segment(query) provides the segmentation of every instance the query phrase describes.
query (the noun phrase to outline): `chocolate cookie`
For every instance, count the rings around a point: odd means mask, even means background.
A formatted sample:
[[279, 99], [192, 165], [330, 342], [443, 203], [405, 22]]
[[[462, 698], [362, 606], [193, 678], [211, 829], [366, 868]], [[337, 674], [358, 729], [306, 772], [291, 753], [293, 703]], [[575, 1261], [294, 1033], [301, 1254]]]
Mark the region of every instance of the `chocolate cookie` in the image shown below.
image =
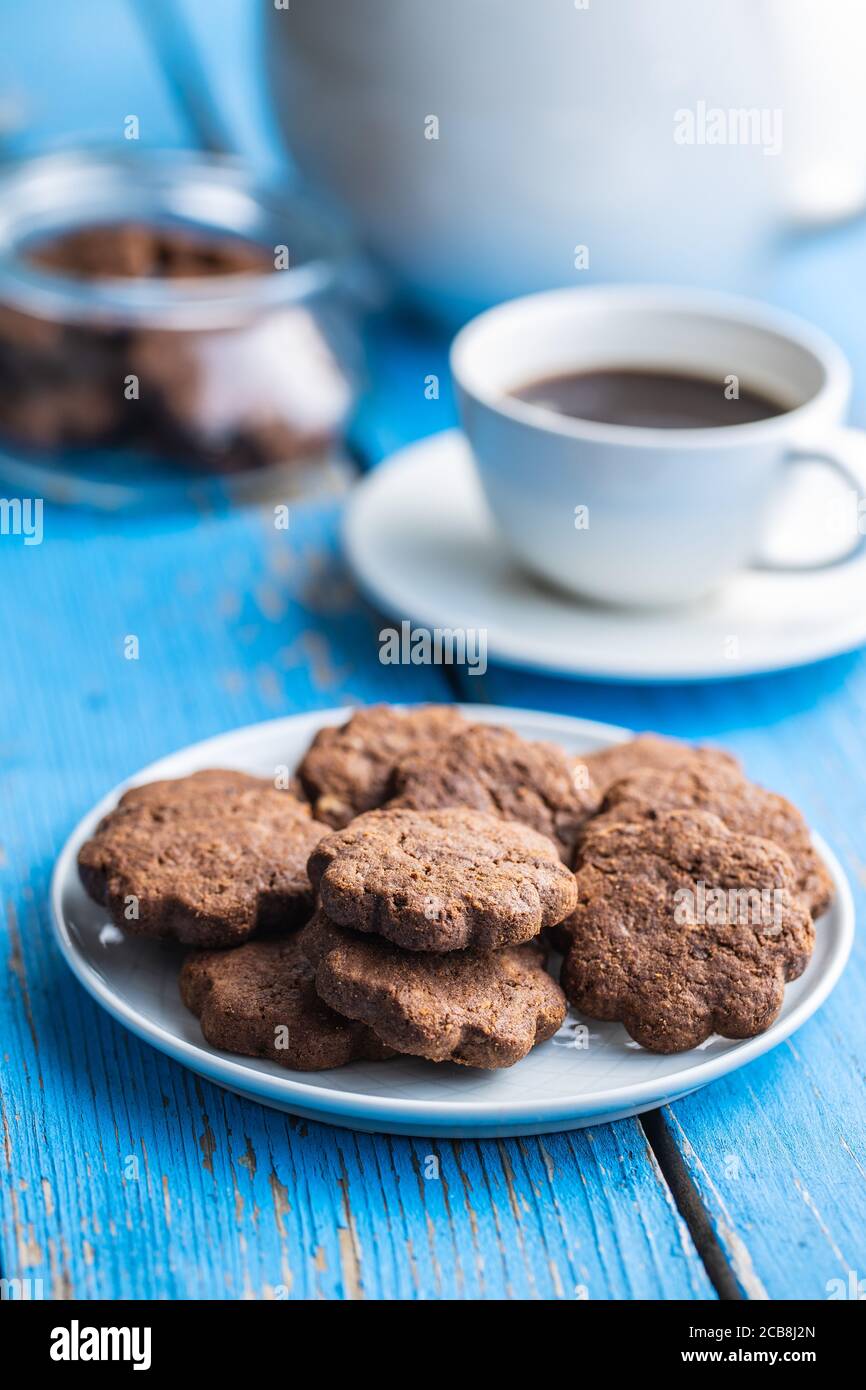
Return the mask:
[[459, 807], [426, 812], [388, 809], [370, 812], [322, 840], [311, 855], [307, 870], [327, 915], [336, 924], [378, 934], [410, 951], [448, 952], [472, 947], [490, 950], [526, 941], [567, 916], [577, 902], [573, 874], [561, 863], [554, 843], [526, 826]]
[[332, 924], [319, 912], [299, 936], [300, 945], [316, 963], [316, 988], [321, 998], [338, 1012], [370, 1027], [381, 1040], [399, 1052], [439, 1062], [450, 1061], [463, 1065], [491, 1069], [510, 1066], [559, 1030], [567, 1010], [562, 990], [544, 969], [544, 953], [535, 943], [484, 954], [474, 951], [437, 955], [409, 954], [386, 942], [349, 932]]
[[133, 934], [175, 939], [199, 946], [226, 946], [241, 943], [258, 928], [293, 927], [306, 920], [312, 909], [312, 892], [306, 871], [307, 858], [327, 828], [312, 820], [308, 807], [267, 781], [235, 771], [207, 770], [182, 779], [155, 782], [128, 790], [78, 853], [80, 880], [91, 897], [107, 907], [116, 925]]
[[169, 228], [128, 221], [121, 223], [95, 223], [37, 241], [29, 248], [27, 259], [34, 265], [85, 280], [128, 278], [167, 279], [242, 274], [263, 274], [274, 270], [273, 254], [263, 246], [241, 237], [197, 233], [178, 227]]
[[396, 763], [388, 808], [427, 810], [458, 805], [528, 825], [557, 843], [562, 859], [571, 863], [577, 834], [589, 815], [598, 807], [595, 793], [576, 787], [567, 756], [554, 744], [526, 741], [511, 730], [498, 726], [477, 724], [464, 727], [447, 742], [434, 748], [415, 752]]
[[357, 815], [381, 806], [387, 798], [392, 771], [397, 760], [418, 750], [439, 745], [466, 727], [461, 715], [453, 707], [429, 705], [403, 712], [383, 704], [358, 710], [343, 726], [319, 729], [298, 769], [298, 775], [317, 819], [337, 828], [347, 825]]
[[677, 810], [658, 813], [653, 820], [613, 822], [588, 828], [578, 852], [577, 881], [579, 904], [569, 923], [571, 944], [563, 965], [562, 984], [569, 1001], [589, 1017], [621, 1022], [636, 1041], [653, 1052], [670, 1053], [695, 1048], [715, 1031], [729, 1038], [746, 1038], [765, 1031], [781, 1009], [785, 983], [801, 975], [813, 951], [814, 929], [789, 856], [774, 842], [729, 831], [717, 817], [707, 812]]
[[651, 733], [646, 733], [626, 741], [583, 756], [572, 761], [576, 775], [585, 768], [585, 775], [601, 797], [612, 783], [633, 772], [645, 768], [668, 770], [684, 767], [695, 767], [709, 769], [721, 766], [739, 770], [739, 762], [732, 754], [716, 748], [692, 745]]
[[832, 879], [813, 846], [808, 828], [799, 811], [788, 800], [749, 781], [736, 768], [720, 763], [714, 767], [696, 766], [664, 770], [641, 769], [609, 787], [596, 824], [619, 820], [655, 819], [660, 812], [673, 809], [691, 809], [710, 812], [718, 816], [732, 832], [764, 838], [775, 842], [787, 852], [794, 866], [799, 888], [813, 916], [820, 916], [828, 907], [833, 895]]
[[337, 1015], [320, 1000], [314, 984], [315, 972], [295, 937], [249, 942], [233, 951], [195, 951], [186, 958], [180, 974], [180, 993], [186, 1007], [200, 1019], [203, 1036], [214, 1047], [243, 1055], [268, 1058], [286, 1067], [308, 1071], [338, 1067], [357, 1059], [380, 1060], [394, 1054], [366, 1026]]

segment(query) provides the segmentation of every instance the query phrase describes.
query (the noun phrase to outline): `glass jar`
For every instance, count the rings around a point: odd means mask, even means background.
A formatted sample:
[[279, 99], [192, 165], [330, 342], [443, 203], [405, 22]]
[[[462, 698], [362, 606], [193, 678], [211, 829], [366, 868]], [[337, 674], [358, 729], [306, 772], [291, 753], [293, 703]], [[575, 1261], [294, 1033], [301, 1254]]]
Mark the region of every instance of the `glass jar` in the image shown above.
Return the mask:
[[123, 155], [88, 152], [43, 156], [8, 168], [0, 178], [0, 473], [47, 498], [115, 507], [210, 491], [233, 497], [306, 494], [340, 488], [353, 473], [340, 444], [355, 393], [359, 364], [346, 241], [318, 210], [259, 183], [245, 166], [231, 159], [175, 152]]

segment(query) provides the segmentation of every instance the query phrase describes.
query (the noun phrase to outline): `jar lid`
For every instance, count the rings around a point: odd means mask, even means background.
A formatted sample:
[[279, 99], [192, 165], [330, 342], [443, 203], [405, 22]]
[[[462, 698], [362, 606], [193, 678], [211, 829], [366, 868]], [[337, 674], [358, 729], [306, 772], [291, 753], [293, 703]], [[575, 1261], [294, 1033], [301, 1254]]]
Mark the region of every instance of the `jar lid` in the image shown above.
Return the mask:
[[[145, 151], [132, 153], [81, 151], [44, 155], [7, 166], [0, 175], [0, 300], [34, 316], [64, 322], [140, 325], [170, 329], [217, 329], [237, 324], [277, 306], [302, 303], [332, 287], [349, 255], [348, 237], [312, 203], [260, 181], [241, 160], [186, 152]], [[151, 223], [221, 236], [240, 237], [274, 250], [274, 270], [182, 279], [81, 279], [38, 264], [27, 254], [35, 244], [81, 228], [122, 222]]]

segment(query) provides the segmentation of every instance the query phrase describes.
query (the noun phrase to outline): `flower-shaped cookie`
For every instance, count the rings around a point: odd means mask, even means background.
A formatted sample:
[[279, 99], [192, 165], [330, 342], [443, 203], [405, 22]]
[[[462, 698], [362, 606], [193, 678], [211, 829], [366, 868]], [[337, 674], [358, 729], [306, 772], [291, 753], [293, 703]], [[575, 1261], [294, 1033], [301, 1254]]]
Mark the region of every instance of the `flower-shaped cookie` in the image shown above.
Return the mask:
[[389, 808], [424, 810], [453, 806], [462, 806], [526, 824], [557, 842], [562, 858], [570, 864], [579, 829], [598, 804], [597, 795], [576, 785], [567, 756], [554, 744], [526, 741], [511, 730], [500, 726], [478, 724], [466, 726], [445, 744], [417, 752], [399, 761], [395, 767]]
[[339, 1013], [368, 1026], [383, 1043], [400, 1052], [438, 1062], [447, 1061], [488, 1069], [509, 1067], [556, 1032], [566, 1015], [566, 1002], [561, 990], [544, 968], [544, 952], [534, 943], [487, 953], [468, 951], [437, 955], [408, 953], [382, 940], [353, 933], [331, 924], [320, 911], [298, 937], [301, 946], [316, 965], [316, 988], [321, 998]]
[[439, 745], [465, 727], [465, 722], [457, 710], [449, 706], [428, 705], [404, 711], [384, 705], [359, 709], [343, 726], [319, 729], [298, 769], [298, 777], [318, 819], [336, 828], [347, 825], [356, 815], [381, 806], [387, 798], [392, 771], [397, 760], [411, 752]]
[[643, 769], [621, 779], [609, 788], [595, 825], [617, 820], [653, 819], [661, 812], [672, 809], [692, 809], [716, 814], [731, 831], [771, 840], [788, 852], [795, 869], [800, 890], [814, 917], [820, 916], [828, 907], [833, 895], [832, 879], [813, 846], [807, 825], [797, 808], [783, 796], [770, 792], [745, 778], [737, 769], [720, 763], [714, 767], [696, 765], [664, 770]]
[[267, 781], [235, 771], [208, 770], [177, 780], [155, 782], [128, 790], [78, 853], [79, 874], [89, 895], [107, 907], [116, 925], [133, 934], [175, 939], [193, 946], [235, 946], [257, 930], [301, 925], [312, 911], [312, 892], [306, 870], [307, 858], [327, 828], [312, 820], [308, 807]]
[[472, 947], [490, 950], [530, 940], [546, 926], [562, 921], [577, 901], [573, 874], [561, 863], [554, 843], [525, 826], [458, 807], [427, 812], [384, 809], [359, 817], [348, 827], [323, 838], [309, 859], [308, 872], [328, 917], [336, 924], [378, 934], [410, 951], [448, 952]]
[[768, 1029], [781, 1008], [785, 983], [801, 975], [813, 951], [814, 931], [789, 855], [773, 842], [731, 831], [712, 813], [676, 810], [658, 813], [654, 820], [616, 821], [589, 827], [579, 847], [576, 877], [580, 902], [566, 926], [571, 940], [562, 971], [562, 985], [571, 1004], [591, 1018], [622, 1022], [635, 1040], [652, 1051], [671, 1053], [695, 1047], [715, 1032], [731, 1038], [747, 1038]]
[[640, 769], [670, 770], [685, 767], [692, 767], [711, 770], [722, 766], [736, 771], [740, 765], [733, 755], [723, 750], [711, 747], [690, 745], [677, 740], [650, 733], [646, 733], [573, 760], [575, 770], [583, 769], [600, 796], [603, 796], [612, 783]]
[[318, 1070], [341, 1066], [355, 1059], [379, 1060], [394, 1055], [366, 1026], [337, 1015], [322, 1002], [315, 989], [314, 970], [300, 946], [297, 933], [291, 937], [249, 942], [233, 951], [195, 951], [186, 958], [180, 976], [180, 990], [184, 1003], [200, 1020], [203, 1036], [212, 1046], [237, 1054], [268, 1058], [284, 1066], [300, 1070]]

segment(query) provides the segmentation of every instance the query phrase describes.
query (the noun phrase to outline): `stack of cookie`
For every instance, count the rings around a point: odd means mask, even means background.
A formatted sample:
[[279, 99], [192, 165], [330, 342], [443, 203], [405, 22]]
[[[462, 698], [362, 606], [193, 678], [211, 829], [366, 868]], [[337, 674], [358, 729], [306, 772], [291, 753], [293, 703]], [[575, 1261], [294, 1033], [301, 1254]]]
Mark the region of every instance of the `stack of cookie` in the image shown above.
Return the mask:
[[[730, 1037], [747, 1037], [768, 1027], [781, 1006], [784, 984], [806, 968], [814, 936], [812, 919], [827, 907], [832, 885], [795, 807], [749, 782], [729, 755], [647, 735], [575, 762], [554, 745], [527, 742], [503, 727], [471, 724], [447, 706], [400, 712], [383, 706], [359, 711], [343, 727], [322, 729], [303, 759], [292, 791], [239, 772], [209, 771], [128, 791], [79, 853], [81, 880], [122, 929], [194, 945], [181, 970], [181, 993], [211, 1045], [306, 1071], [400, 1054], [485, 1068], [510, 1066], [559, 1029], [569, 1000], [585, 1017], [619, 1021], [642, 1046], [667, 1053], [694, 1046], [716, 1031]], [[746, 924], [718, 911], [718, 895], [742, 895], [761, 912]], [[564, 951], [560, 988], [547, 968], [547, 941]], [[715, 908], [704, 912], [707, 890]]]
[[308, 864], [310, 878], [320, 897], [316, 915], [300, 935], [308, 958], [315, 967], [317, 994], [340, 1015], [366, 1023], [379, 1039], [403, 1054], [487, 1068], [509, 1066], [558, 1031], [567, 1011], [561, 990], [547, 972], [539, 934], [571, 913], [578, 902], [574, 878], [546, 838], [525, 826], [460, 807], [424, 812], [388, 809], [366, 813], [319, 843]]

